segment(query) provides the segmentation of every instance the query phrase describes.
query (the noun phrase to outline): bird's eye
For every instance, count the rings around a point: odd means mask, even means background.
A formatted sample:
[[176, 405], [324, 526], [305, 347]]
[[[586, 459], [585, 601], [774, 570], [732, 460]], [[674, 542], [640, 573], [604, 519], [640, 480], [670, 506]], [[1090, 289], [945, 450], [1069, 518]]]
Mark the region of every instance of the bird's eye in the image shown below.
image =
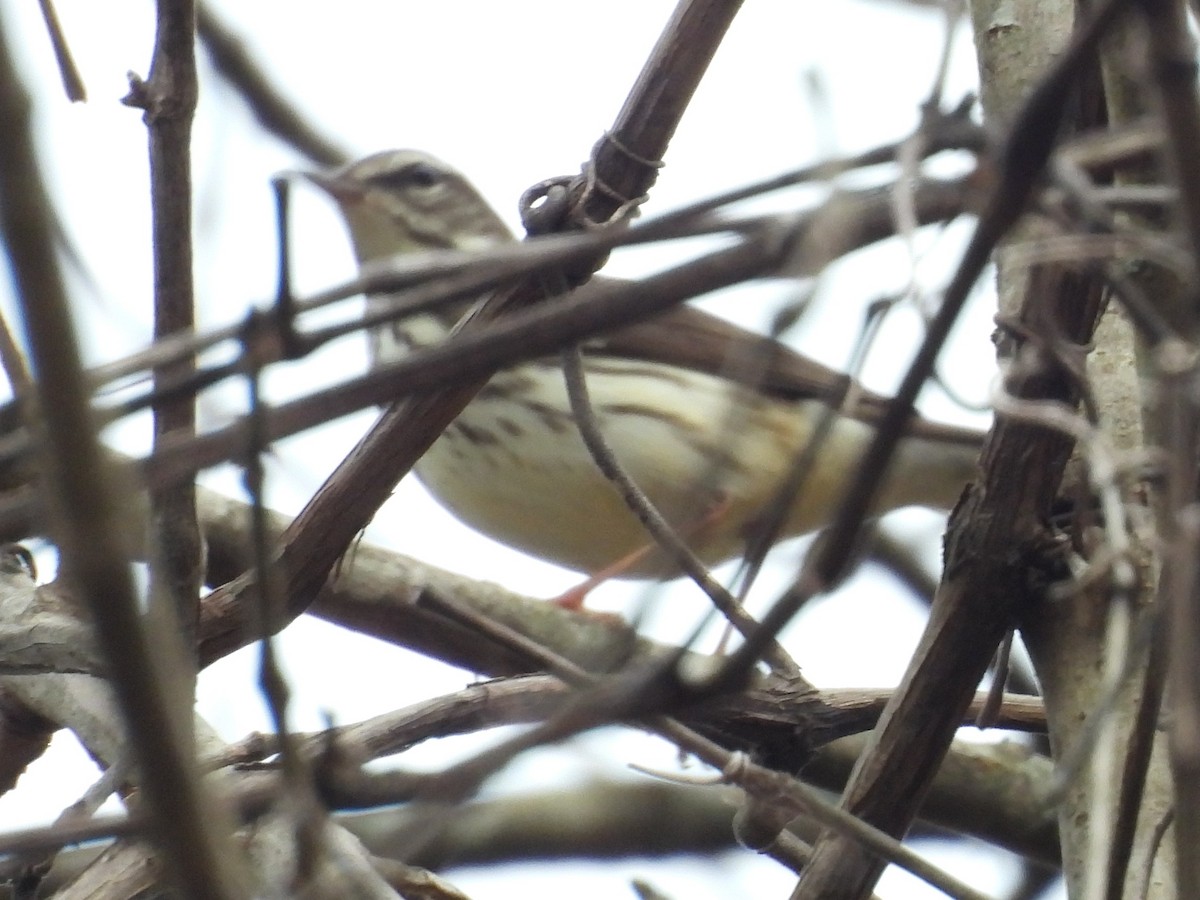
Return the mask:
[[398, 171], [394, 171], [381, 174], [371, 179], [378, 186], [392, 191], [425, 190], [435, 187], [443, 182], [444, 174], [436, 167], [423, 163], [416, 163]]
[[423, 163], [419, 163], [409, 168], [408, 179], [413, 186], [421, 188], [430, 188], [441, 183], [443, 177], [441, 172], [435, 168]]

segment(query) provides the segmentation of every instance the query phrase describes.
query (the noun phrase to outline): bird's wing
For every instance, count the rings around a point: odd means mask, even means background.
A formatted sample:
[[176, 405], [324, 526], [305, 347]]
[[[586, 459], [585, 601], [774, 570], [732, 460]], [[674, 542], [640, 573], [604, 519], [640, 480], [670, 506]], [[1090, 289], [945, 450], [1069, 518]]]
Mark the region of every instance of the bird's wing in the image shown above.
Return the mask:
[[[815, 399], [839, 403], [851, 381], [848, 376], [797, 353], [779, 342], [753, 333], [693, 307], [681, 304], [662, 314], [589, 342], [587, 351], [673, 365], [743, 381], [768, 394], [794, 400]], [[909, 426], [909, 434], [977, 446], [983, 437], [979, 431], [932, 422], [914, 415]], [[879, 422], [891, 400], [857, 384], [852, 407], [844, 411], [849, 415], [872, 424]]]

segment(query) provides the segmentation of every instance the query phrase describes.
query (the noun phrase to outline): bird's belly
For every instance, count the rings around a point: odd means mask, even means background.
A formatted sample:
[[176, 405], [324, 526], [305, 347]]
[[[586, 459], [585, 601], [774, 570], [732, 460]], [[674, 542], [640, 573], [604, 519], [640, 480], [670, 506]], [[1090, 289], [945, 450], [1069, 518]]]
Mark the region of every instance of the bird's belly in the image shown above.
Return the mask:
[[[417, 466], [418, 474], [434, 496], [467, 524], [495, 539], [542, 558], [582, 571], [596, 571], [649, 544], [650, 536], [592, 460], [571, 417], [561, 370], [531, 365], [496, 377], [451, 425]], [[777, 487], [809, 431], [796, 406], [763, 399], [720, 378], [642, 363], [590, 362], [588, 374], [589, 394], [603, 433], [623, 467], [664, 516], [681, 532], [705, 562], [712, 564], [736, 555], [742, 549], [747, 529]], [[832, 503], [841, 478], [821, 473], [828, 464], [819, 459], [802, 507], [813, 506], [814, 514], [794, 516], [786, 530], [795, 534], [821, 524], [820, 509]], [[659, 556], [631, 567], [629, 575], [674, 574]]]

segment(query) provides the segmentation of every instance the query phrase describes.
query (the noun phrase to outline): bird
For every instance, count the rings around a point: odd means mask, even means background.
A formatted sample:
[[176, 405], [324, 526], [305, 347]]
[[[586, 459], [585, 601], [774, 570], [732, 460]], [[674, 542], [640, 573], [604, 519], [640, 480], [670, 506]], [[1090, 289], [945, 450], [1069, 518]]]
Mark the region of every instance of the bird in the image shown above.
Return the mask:
[[[778, 539], [807, 534], [828, 524], [889, 400], [853, 382], [845, 407], [847, 376], [795, 352], [779, 341], [745, 330], [687, 304], [615, 331], [584, 344], [584, 371], [595, 419], [623, 469], [708, 566], [739, 556], [828, 409], [837, 408], [833, 423], [779, 528]], [[615, 570], [619, 577], [664, 579], [680, 573], [662, 555], [645, 552], [650, 540], [644, 527], [594, 461], [577, 428], [566, 391], [561, 356], [518, 364], [494, 374], [416, 465], [415, 472], [434, 498], [470, 527], [525, 553], [588, 574]], [[376, 153], [333, 170], [303, 173], [338, 206], [360, 266], [423, 251], [480, 251], [517, 238], [466, 176], [427, 152], [403, 149]], [[975, 429], [937, 423], [914, 414], [877, 496], [873, 516], [907, 505], [949, 510], [975, 475], [983, 434]], [[385, 365], [445, 340], [472, 301], [393, 320], [369, 331], [371, 365]], [[729, 377], [730, 359], [762, 360], [760, 376], [751, 384]], [[386, 295], [367, 297], [367, 312], [388, 307]]]

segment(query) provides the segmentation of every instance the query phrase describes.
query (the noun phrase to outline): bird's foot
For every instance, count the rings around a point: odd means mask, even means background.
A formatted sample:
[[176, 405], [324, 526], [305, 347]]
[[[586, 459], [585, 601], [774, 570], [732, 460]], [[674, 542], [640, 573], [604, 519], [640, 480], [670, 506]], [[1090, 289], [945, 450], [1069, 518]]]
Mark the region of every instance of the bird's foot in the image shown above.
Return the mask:
[[587, 597], [591, 591], [612, 578], [619, 578], [639, 563], [654, 549], [652, 545], [648, 544], [629, 553], [594, 573], [581, 583], [565, 592], [551, 601], [562, 608], [574, 611], [582, 610]]
[[[630, 571], [645, 561], [646, 557], [659, 550], [655, 543], [648, 543], [625, 555], [594, 573], [579, 585], [570, 589], [552, 601], [562, 608], [577, 611], [582, 609], [588, 595], [594, 589], [606, 581], [628, 575]], [[728, 513], [730, 506], [728, 499], [722, 496], [701, 516], [678, 533], [687, 538], [692, 538], [705, 529], [718, 523]]]

